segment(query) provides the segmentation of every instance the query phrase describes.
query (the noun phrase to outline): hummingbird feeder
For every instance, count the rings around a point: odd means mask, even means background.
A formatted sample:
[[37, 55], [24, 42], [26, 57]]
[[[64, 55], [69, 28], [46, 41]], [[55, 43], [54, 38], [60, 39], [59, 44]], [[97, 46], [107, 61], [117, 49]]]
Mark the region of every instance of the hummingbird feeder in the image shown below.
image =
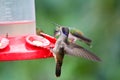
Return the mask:
[[35, 16], [34, 0], [11, 0], [1, 0], [0, 3], [0, 61], [5, 61], [22, 60], [27, 60], [36, 59], [52, 57], [53, 56], [51, 52], [50, 51], [50, 47], [54, 47], [56, 40], [55, 38], [44, 33], [40, 33], [41, 36], [36, 35]]

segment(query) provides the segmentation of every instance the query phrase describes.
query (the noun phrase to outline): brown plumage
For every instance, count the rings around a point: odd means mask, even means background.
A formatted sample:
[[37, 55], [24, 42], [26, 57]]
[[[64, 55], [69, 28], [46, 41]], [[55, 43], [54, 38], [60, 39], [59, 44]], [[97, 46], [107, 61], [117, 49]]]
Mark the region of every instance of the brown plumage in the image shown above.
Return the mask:
[[74, 43], [71, 43], [67, 44], [63, 42], [64, 46], [64, 51], [67, 52], [65, 53], [69, 55], [82, 57], [93, 61], [101, 61], [99, 57], [98, 57], [94, 54], [86, 49]]
[[75, 30], [73, 34], [71, 31], [71, 34], [77, 38], [79, 40], [84, 42], [88, 45], [90, 46], [92, 41], [92, 40], [86, 37], [82, 34], [78, 33], [80, 32], [75, 32]]
[[51, 48], [51, 52], [52, 52], [55, 59], [56, 64], [56, 68], [55, 73], [57, 77], [60, 77], [61, 73], [61, 68], [64, 56], [66, 54], [74, 56], [78, 56], [81, 57], [94, 61], [101, 61], [99, 57], [96, 56], [96, 55], [82, 47], [74, 43], [72, 43], [68, 41], [69, 29], [64, 27], [61, 27], [60, 30], [60, 35], [55, 44], [55, 46], [52, 50]]
[[56, 77], [60, 77], [61, 73], [61, 69], [64, 56], [64, 48], [60, 48], [59, 51], [59, 53], [56, 53], [55, 57], [56, 59], [56, 66], [55, 73]]

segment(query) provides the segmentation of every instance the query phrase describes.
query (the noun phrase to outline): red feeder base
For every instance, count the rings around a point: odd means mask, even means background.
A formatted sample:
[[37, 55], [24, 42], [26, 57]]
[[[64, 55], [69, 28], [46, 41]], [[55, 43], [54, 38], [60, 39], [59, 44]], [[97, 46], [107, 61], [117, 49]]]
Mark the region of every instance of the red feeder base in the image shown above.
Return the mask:
[[[9, 43], [7, 46], [0, 48], [0, 61], [6, 61], [21, 60], [28, 60], [35, 59], [46, 58], [51, 57], [53, 56], [49, 49], [51, 48], [49, 47], [54, 47], [54, 45], [56, 41], [56, 39], [55, 38], [43, 33], [41, 33], [42, 37], [40, 35], [40, 37], [36, 35], [30, 35], [22, 36], [12, 37], [8, 37]], [[33, 42], [34, 40], [41, 41], [42, 43], [42, 45], [35, 45], [38, 43], [34, 44]], [[1, 44], [2, 46], [2, 41]]]

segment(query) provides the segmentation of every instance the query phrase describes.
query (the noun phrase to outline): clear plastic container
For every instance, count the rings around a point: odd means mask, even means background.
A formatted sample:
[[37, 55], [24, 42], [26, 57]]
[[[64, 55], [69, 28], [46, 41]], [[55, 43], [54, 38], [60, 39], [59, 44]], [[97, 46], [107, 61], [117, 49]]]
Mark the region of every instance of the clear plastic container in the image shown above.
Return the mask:
[[0, 0], [0, 35], [6, 35], [6, 34], [14, 36], [19, 35], [34, 34], [36, 33], [35, 20], [35, 13], [34, 0]]

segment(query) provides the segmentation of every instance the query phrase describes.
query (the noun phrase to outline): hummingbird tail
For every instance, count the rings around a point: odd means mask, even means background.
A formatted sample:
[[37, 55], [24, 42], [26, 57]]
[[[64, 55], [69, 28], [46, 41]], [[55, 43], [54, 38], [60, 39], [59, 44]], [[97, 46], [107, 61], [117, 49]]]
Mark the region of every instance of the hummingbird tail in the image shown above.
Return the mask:
[[57, 62], [56, 65], [56, 73], [55, 71], [56, 77], [60, 77], [61, 73], [61, 69], [62, 63], [61, 62]]

